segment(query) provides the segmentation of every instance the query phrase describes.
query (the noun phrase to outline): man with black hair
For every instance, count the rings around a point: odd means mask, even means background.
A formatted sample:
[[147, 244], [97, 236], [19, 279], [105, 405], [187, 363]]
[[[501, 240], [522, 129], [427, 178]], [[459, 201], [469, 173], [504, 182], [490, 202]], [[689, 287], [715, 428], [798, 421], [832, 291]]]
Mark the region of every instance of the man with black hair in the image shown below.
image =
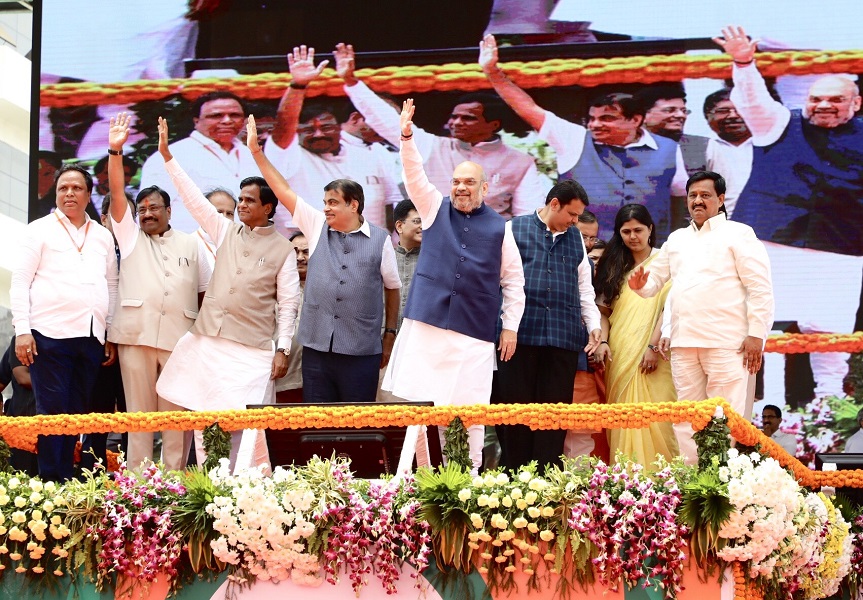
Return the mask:
[[585, 209], [578, 217], [576, 225], [582, 236], [587, 253], [590, 253], [593, 249], [594, 245], [598, 240], [599, 224], [595, 214], [589, 210]]
[[[114, 345], [106, 340], [106, 332], [111, 323], [117, 290], [118, 272], [113, 238], [107, 230], [93, 223], [87, 214], [93, 183], [91, 174], [79, 165], [67, 164], [55, 174], [56, 211], [33, 222], [26, 227], [16, 258], [17, 263], [12, 272], [10, 296], [16, 339], [16, 355], [22, 366], [29, 367], [38, 415], [89, 413], [92, 390], [101, 364], [111, 364], [116, 358]], [[37, 441], [39, 474], [44, 480], [65, 481], [73, 477], [73, 458], [76, 435], [42, 435]]]
[[780, 427], [782, 422], [782, 410], [777, 406], [769, 404], [762, 407], [762, 430], [764, 434], [771, 438], [792, 456], [796, 456], [797, 446], [797, 440], [795, 435], [780, 431]]
[[[393, 206], [403, 199], [391, 157], [387, 151], [378, 144], [357, 144], [352, 135], [343, 130], [344, 120], [352, 118], [331, 105], [317, 101], [305, 102], [305, 87], [319, 76], [328, 61], [314, 65], [314, 49], [303, 46], [293, 50], [288, 56], [292, 81], [279, 104], [276, 124], [265, 146], [266, 155], [301, 198], [316, 198], [330, 182], [341, 179], [357, 181], [361, 184], [365, 198], [364, 217], [371, 223], [383, 229], [387, 227], [386, 215], [388, 206]], [[293, 226], [291, 216], [280, 206], [275, 224], [283, 231]]]
[[[315, 209], [295, 192], [284, 177], [263, 152], [253, 131], [254, 118], [249, 116], [248, 144], [261, 172], [308, 242], [309, 262], [303, 297], [303, 315], [299, 329], [300, 342], [303, 346], [303, 402], [371, 402], [375, 400], [379, 370], [387, 365], [395, 338], [400, 284], [392, 243], [388, 233], [364, 217], [364, 189], [358, 182], [346, 179], [337, 179], [324, 186], [323, 211]], [[293, 67], [307, 59], [296, 48], [292, 60]], [[309, 50], [307, 62], [310, 66], [314, 53]], [[381, 338], [382, 321], [385, 330]]]
[[702, 136], [683, 133], [688, 116], [691, 112], [686, 105], [686, 95], [682, 85], [656, 85], [645, 87], [634, 95], [645, 112], [644, 127], [653, 134], [663, 136], [678, 142], [687, 172], [691, 174], [706, 169], [706, 152], [709, 138]]
[[[500, 135], [506, 107], [496, 95], [485, 93], [471, 93], [458, 98], [446, 125], [450, 137], [436, 136], [414, 125], [415, 143], [424, 160], [424, 168], [430, 181], [443, 195], [451, 191], [451, 176], [456, 166], [466, 161], [474, 162], [481, 165], [487, 174], [489, 187], [485, 202], [505, 218], [532, 213], [538, 208], [548, 189], [541, 179], [532, 156], [505, 145]], [[377, 95], [355, 76], [355, 55], [352, 45], [338, 44], [334, 53], [337, 71], [345, 82], [345, 92], [373, 129], [393, 145], [398, 145], [400, 136], [399, 111], [393, 110], [386, 100]]]
[[[178, 406], [156, 394], [157, 381], [178, 341], [195, 323], [200, 302], [211, 278], [210, 266], [196, 236], [174, 230], [170, 224], [172, 213], [171, 199], [167, 192], [155, 186], [142, 189], [136, 200], [136, 209], [139, 219], [137, 224], [125, 199], [125, 179], [122, 149], [129, 136], [130, 116], [122, 112], [110, 120], [108, 174], [111, 196], [118, 199], [110, 204], [111, 225], [120, 253], [119, 301], [108, 339], [117, 344], [128, 412], [153, 412], [178, 410]], [[169, 470], [179, 470], [185, 467], [191, 441], [191, 433], [181, 430], [162, 431], [162, 461]], [[153, 461], [153, 432], [135, 432], [129, 434], [127, 461], [130, 468], [137, 469], [146, 461]]]
[[[168, 124], [159, 118], [159, 150], [171, 179], [191, 214], [217, 245], [218, 256], [212, 278], [192, 329], [179, 340], [158, 381], [157, 393], [167, 401], [191, 410], [211, 410], [244, 409], [246, 405], [267, 402], [273, 395], [273, 382], [286, 374], [296, 318], [299, 289], [295, 252], [291, 243], [277, 232], [271, 220], [279, 201], [262, 177], [249, 177], [241, 181], [237, 207], [240, 223], [233, 223], [219, 213], [172, 156], [168, 142]], [[235, 463], [243, 431], [232, 432], [231, 464]]]
[[[601, 341], [600, 314], [596, 304], [590, 263], [582, 236], [576, 225], [579, 215], [590, 202], [583, 187], [575, 180], [564, 180], [556, 184], [547, 195], [544, 207], [533, 214], [516, 217], [506, 224], [517, 244], [524, 269], [526, 304], [518, 329], [517, 350], [509, 361], [499, 361], [493, 380], [491, 403], [567, 403], [572, 401], [573, 385], [580, 354], [593, 351]], [[542, 470], [560, 462], [567, 430], [533, 431], [525, 425], [503, 425], [496, 428], [502, 451], [501, 465], [514, 470], [534, 460]]]
[[64, 165], [61, 156], [55, 152], [40, 150], [38, 154], [38, 169], [35, 189], [31, 188], [30, 202], [28, 208], [28, 220], [33, 221], [49, 214], [56, 207], [55, 184], [55, 174]]
[[[748, 392], [749, 379], [760, 369], [766, 336], [772, 328], [774, 307], [770, 263], [764, 246], [749, 226], [729, 220], [721, 212], [726, 187], [724, 178], [716, 172], [698, 172], [687, 181], [687, 204], [691, 218], [690, 226], [674, 231], [650, 265], [648, 272], [642, 266], [634, 270], [628, 281], [630, 288], [644, 298], [658, 293], [670, 278], [673, 282], [667, 304], [670, 308], [670, 338], [672, 375], [678, 398], [688, 400], [702, 400], [714, 397], [724, 397], [738, 414], [745, 418], [750, 416], [753, 401]], [[690, 423], [675, 424], [675, 431], [681, 452], [689, 464], [697, 462], [697, 452]]]
[[497, 43], [492, 35], [487, 35], [480, 44], [479, 63], [494, 89], [515, 112], [538, 132], [540, 138], [548, 142], [557, 154], [557, 165], [560, 179], [576, 179], [585, 189], [592, 200], [592, 209], [599, 221], [601, 230], [612, 231], [618, 209], [626, 203], [637, 203], [645, 205], [656, 223], [658, 239], [663, 240], [682, 219], [682, 203], [672, 203], [672, 197], [685, 196], [686, 170], [680, 149], [673, 140], [652, 134], [643, 127], [644, 110], [632, 95], [620, 93], [609, 94], [596, 99], [590, 105], [587, 127], [567, 121], [540, 107], [530, 95], [511, 81], [499, 67]]
[[[170, 151], [185, 168], [187, 173], [200, 190], [209, 190], [220, 187], [235, 191], [244, 178], [260, 174], [247, 148], [236, 137], [244, 125], [246, 114], [242, 100], [232, 92], [218, 91], [205, 94], [198, 98], [192, 106], [194, 130], [189, 136], [170, 144]], [[157, 186], [166, 191], [174, 201], [172, 209], [172, 228], [187, 233], [194, 233], [198, 225], [187, 209], [163, 166], [162, 158], [157, 151], [144, 162], [141, 178], [141, 188]]]
[[[101, 215], [100, 210], [103, 201], [105, 197], [109, 192], [108, 169], [109, 156], [105, 156], [96, 162], [93, 168], [94, 182], [94, 188], [91, 200], [96, 213]], [[125, 191], [131, 193], [133, 197], [137, 195], [138, 190], [129, 186], [131, 180], [141, 167], [134, 159], [124, 154], [122, 157]]]
[[400, 290], [400, 298], [397, 330], [401, 327], [404, 309], [406, 305], [408, 295], [419, 257], [422, 241], [422, 222], [414, 204], [411, 200], [404, 200], [395, 207], [393, 214], [396, 230], [399, 236], [399, 242], [395, 249], [399, 275], [402, 286]]
[[726, 195], [724, 205], [728, 212], [729, 218], [733, 217], [737, 199], [747, 183], [752, 169], [753, 153], [752, 134], [731, 99], [731, 89], [723, 88], [707, 96], [704, 101], [703, 112], [709, 126], [716, 136], [708, 142], [706, 153], [707, 170], [723, 173], [727, 183]]

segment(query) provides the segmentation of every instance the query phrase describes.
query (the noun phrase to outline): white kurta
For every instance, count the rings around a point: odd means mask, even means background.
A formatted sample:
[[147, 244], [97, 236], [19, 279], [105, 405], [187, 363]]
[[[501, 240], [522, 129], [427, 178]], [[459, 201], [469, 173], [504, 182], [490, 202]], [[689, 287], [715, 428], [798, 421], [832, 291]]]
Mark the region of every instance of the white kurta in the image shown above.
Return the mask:
[[273, 359], [273, 349], [263, 350], [218, 337], [202, 336], [189, 331], [178, 342], [157, 383], [157, 392], [160, 396], [177, 405], [193, 411], [230, 410], [245, 409], [246, 405], [266, 403], [273, 393], [273, 382], [270, 378]]

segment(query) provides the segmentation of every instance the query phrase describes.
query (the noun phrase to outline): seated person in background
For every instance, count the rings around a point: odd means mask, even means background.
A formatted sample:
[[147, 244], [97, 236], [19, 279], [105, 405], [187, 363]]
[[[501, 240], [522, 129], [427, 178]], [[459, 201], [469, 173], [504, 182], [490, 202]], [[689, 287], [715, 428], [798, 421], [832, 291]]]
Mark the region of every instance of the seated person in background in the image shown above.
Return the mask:
[[857, 412], [856, 421], [861, 428], [847, 440], [844, 451], [846, 453], [863, 453], [863, 409]]
[[[0, 360], [0, 382], [12, 384], [12, 395], [5, 405], [3, 411], [4, 416], [12, 417], [34, 416], [36, 412], [36, 403], [31, 384], [29, 367], [22, 365], [15, 352], [15, 336], [13, 336], [5, 353]], [[9, 465], [15, 470], [22, 471], [33, 477], [38, 476], [38, 462], [36, 454], [15, 448], [10, 448]]]
[[780, 408], [774, 405], [765, 405], [762, 410], [762, 430], [764, 434], [770, 437], [792, 456], [796, 456], [797, 444], [796, 436], [779, 430], [782, 420], [782, 412]]

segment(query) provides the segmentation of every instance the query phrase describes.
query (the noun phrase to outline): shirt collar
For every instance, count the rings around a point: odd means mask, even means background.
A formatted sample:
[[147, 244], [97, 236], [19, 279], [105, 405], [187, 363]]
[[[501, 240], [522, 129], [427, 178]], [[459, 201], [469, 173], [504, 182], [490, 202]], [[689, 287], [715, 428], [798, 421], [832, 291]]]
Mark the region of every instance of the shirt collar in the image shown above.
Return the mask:
[[[644, 127], [639, 128], [640, 138], [622, 147], [624, 148], [629, 148], [646, 146], [654, 150], [658, 150], [658, 144], [652, 135]], [[594, 139], [594, 142], [599, 145], [610, 145], [608, 144], [604, 144]]]
[[753, 144], [752, 137], [749, 138], [739, 145], [735, 145], [721, 138], [713, 132], [711, 139], [720, 144], [725, 146], [737, 148], [741, 148]]
[[276, 232], [276, 230], [273, 221], [269, 221], [266, 226], [260, 226], [251, 228], [243, 223], [243, 230], [248, 234], [257, 234], [263, 236], [267, 236], [271, 235]]
[[700, 229], [696, 226], [694, 222], [690, 222], [690, 226], [695, 233], [702, 231], [712, 231], [723, 225], [727, 220], [727, 219], [724, 213], [721, 212], [716, 215], [706, 220]]
[[395, 251], [400, 254], [407, 255], [414, 254], [418, 254], [421, 248], [421, 246], [411, 249], [406, 249], [400, 245], [395, 245]]
[[[66, 224], [67, 224], [74, 229], [80, 229], [73, 224], [72, 224], [70, 220], [66, 214], [58, 207], [53, 211], [59, 214], [60, 219]], [[92, 220], [86, 212], [84, 214], [85, 218], [85, 222], [83, 226], [88, 222]]]
[[349, 232], [341, 232], [330, 227], [329, 230], [339, 233], [343, 233], [350, 234], [360, 232], [369, 238], [371, 237], [369, 221], [364, 218], [359, 228], [356, 229]]
[[[193, 130], [189, 137], [197, 141], [204, 146], [214, 150], [218, 149], [223, 152], [225, 152], [219, 144], [214, 140], [205, 136], [196, 130]], [[241, 145], [237, 139], [232, 142], [232, 147], [231, 151], [237, 150], [237, 147]]]
[[536, 225], [548, 232], [552, 233], [553, 238], [566, 233], [572, 228], [570, 227], [563, 231], [557, 232], [552, 232], [548, 226], [541, 217], [539, 213], [541, 209], [537, 209], [534, 213], [534, 221]]

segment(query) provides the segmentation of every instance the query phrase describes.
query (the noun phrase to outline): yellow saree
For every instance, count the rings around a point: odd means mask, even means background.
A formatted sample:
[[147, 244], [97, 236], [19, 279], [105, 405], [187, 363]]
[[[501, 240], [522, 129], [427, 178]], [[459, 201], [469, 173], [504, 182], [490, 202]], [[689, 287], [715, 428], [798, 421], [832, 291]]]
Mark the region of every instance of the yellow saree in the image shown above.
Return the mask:
[[[648, 374], [642, 373], [640, 365], [656, 323], [660, 319], [665, 301], [669, 292], [671, 281], [656, 297], [642, 298], [630, 289], [627, 283], [629, 272], [623, 281], [620, 297], [615, 299], [610, 317], [609, 344], [613, 360], [606, 365], [607, 400], [609, 404], [633, 404], [645, 402], [675, 401], [677, 397], [672, 379], [670, 363], [659, 358], [657, 370]], [[608, 431], [611, 461], [618, 451], [648, 467], [656, 459], [656, 455], [661, 454], [669, 460], [680, 454], [671, 423], [655, 423], [644, 429], [617, 429]], [[643, 263], [645, 267], [652, 261], [654, 254]]]

